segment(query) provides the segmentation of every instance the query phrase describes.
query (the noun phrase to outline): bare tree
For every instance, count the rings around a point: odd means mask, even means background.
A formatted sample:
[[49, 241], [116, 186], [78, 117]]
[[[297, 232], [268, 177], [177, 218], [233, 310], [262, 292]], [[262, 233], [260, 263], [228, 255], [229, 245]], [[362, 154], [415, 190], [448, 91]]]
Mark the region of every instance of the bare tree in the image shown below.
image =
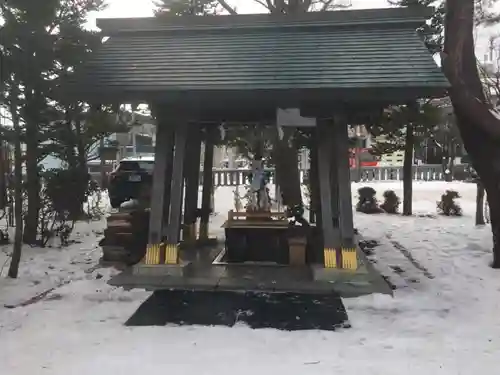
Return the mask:
[[478, 61], [478, 66], [480, 78], [483, 84], [486, 98], [492, 107], [499, 107], [500, 101], [500, 34], [490, 36], [489, 41], [489, 52], [486, 60], [482, 61]]
[[500, 269], [500, 114], [492, 105], [484, 91], [477, 65], [474, 46], [474, 30], [477, 19], [476, 14], [476, 0], [446, 0], [445, 31], [445, 38], [442, 61], [443, 68], [452, 86], [449, 91], [455, 114], [457, 125], [460, 130], [465, 147], [487, 193], [489, 206], [493, 238], [493, 260], [492, 267]]

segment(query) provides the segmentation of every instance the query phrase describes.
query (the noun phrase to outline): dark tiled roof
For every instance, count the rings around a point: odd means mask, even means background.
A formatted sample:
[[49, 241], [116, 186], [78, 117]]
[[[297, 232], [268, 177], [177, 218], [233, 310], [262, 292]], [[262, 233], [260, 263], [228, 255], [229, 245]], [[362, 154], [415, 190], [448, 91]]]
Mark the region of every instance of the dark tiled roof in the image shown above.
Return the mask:
[[[202, 90], [354, 89], [359, 88], [446, 88], [448, 83], [415, 31], [416, 27], [415, 18], [408, 15], [398, 18], [396, 10], [385, 10], [385, 16], [377, 19], [374, 12], [350, 11], [308, 16], [303, 19], [280, 17], [278, 22], [272, 23], [269, 16], [244, 16], [239, 23], [229, 16], [215, 25], [217, 17], [177, 17], [174, 22], [151, 19], [101, 21], [100, 25], [110, 37], [80, 73], [79, 86], [85, 92], [142, 92]], [[261, 20], [251, 27], [251, 17]], [[183, 18], [188, 19], [184, 28], [179, 27]]]
[[416, 28], [432, 15], [432, 9], [423, 7], [418, 9], [400, 8], [353, 10], [346, 10], [330, 12], [311, 12], [292, 15], [250, 14], [210, 17], [188, 16], [166, 16], [155, 18], [126, 18], [98, 19], [97, 24], [104, 34], [109, 35], [126, 32], [151, 31], [174, 31], [181, 30], [186, 31], [214, 29], [244, 29], [283, 28], [287, 29], [294, 28], [333, 26], [337, 27], [346, 26], [366, 26], [375, 24], [380, 27], [391, 27], [396, 25]]

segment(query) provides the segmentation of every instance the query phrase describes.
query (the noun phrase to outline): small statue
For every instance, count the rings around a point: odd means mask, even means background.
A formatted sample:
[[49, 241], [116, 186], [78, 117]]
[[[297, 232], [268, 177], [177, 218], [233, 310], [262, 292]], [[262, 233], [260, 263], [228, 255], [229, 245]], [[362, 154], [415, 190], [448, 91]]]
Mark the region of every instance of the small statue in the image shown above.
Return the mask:
[[269, 212], [271, 209], [271, 200], [269, 194], [269, 190], [266, 186], [267, 183], [262, 159], [254, 159], [251, 163], [251, 179], [248, 196], [249, 200], [247, 207], [247, 211], [260, 211]]
[[234, 203], [234, 207], [236, 212], [240, 212], [242, 208], [242, 204], [241, 197], [239, 193], [239, 186], [237, 186], [235, 190], [233, 192]]

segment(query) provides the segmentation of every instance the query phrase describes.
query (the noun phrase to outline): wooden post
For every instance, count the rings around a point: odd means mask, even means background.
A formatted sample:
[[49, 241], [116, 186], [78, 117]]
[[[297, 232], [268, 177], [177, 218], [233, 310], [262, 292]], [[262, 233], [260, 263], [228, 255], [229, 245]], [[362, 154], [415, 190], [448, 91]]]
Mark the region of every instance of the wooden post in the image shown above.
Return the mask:
[[332, 215], [331, 179], [330, 176], [331, 173], [330, 162], [332, 158], [332, 148], [329, 125], [326, 121], [318, 121], [317, 129], [318, 135], [317, 143], [318, 151], [318, 173], [320, 197], [321, 209], [321, 220], [323, 236], [323, 249], [324, 264], [325, 268], [337, 268], [339, 264], [337, 258], [337, 253]]
[[[178, 206], [178, 213], [177, 217], [178, 222], [177, 237], [176, 235], [177, 241], [178, 244], [182, 239], [182, 232], [183, 214], [185, 211], [184, 202], [185, 204], [185, 181], [186, 175], [185, 177], [186, 163], [185, 165], [186, 157], [186, 153], [184, 150], [183, 163], [183, 169], [181, 181], [181, 186], [179, 200], [180, 204]], [[184, 147], [185, 150], [187, 146], [187, 132], [186, 135], [186, 143]]]
[[[153, 182], [153, 193], [151, 203], [150, 232], [150, 239], [145, 259], [145, 264], [167, 264], [174, 265], [179, 263], [178, 245], [180, 233], [182, 202], [184, 157], [187, 127], [185, 123], [178, 123], [174, 132], [170, 126], [170, 133], [165, 135], [161, 132], [162, 126], [158, 127], [156, 140], [155, 163]], [[168, 213], [168, 223], [165, 229], [164, 221]], [[168, 184], [170, 186], [168, 197], [166, 193]], [[169, 178], [161, 178], [168, 173], [170, 174]], [[166, 234], [166, 243], [162, 242]], [[170, 165], [169, 159], [172, 161]]]
[[403, 216], [412, 216], [412, 207], [413, 167], [414, 139], [414, 127], [412, 123], [409, 123], [406, 127], [406, 135], [404, 152], [403, 177]]
[[171, 179], [171, 171], [168, 167], [172, 163], [173, 145], [173, 129], [167, 124], [160, 121], [157, 127], [155, 154], [155, 161], [153, 173], [153, 183], [151, 197], [151, 205], [149, 231], [149, 238], [148, 242], [150, 246], [159, 245], [163, 238], [163, 231], [164, 225], [168, 218], [168, 214], [170, 202], [170, 188], [166, 191]]
[[[332, 219], [334, 228], [336, 249], [341, 249], [341, 232], [340, 225], [341, 215], [340, 208], [339, 185], [340, 181], [339, 172], [339, 154], [335, 148], [337, 147], [337, 142], [340, 139], [335, 129], [336, 125], [335, 123], [330, 123], [329, 130], [329, 136], [331, 140], [331, 144], [332, 150], [330, 162], [330, 186], [332, 199], [331, 204]], [[338, 261], [341, 262], [341, 252], [337, 252]], [[347, 153], [347, 158], [349, 158], [349, 150], [347, 145], [348, 155]]]
[[352, 200], [351, 185], [349, 161], [348, 130], [347, 118], [343, 115], [338, 115], [335, 117], [334, 136], [334, 145], [333, 149], [336, 157], [338, 182], [338, 203], [340, 223], [340, 230], [342, 249], [342, 268], [356, 270], [358, 265], [354, 237], [354, 230]]
[[314, 141], [311, 146], [311, 161], [310, 172], [313, 176], [312, 188], [313, 188], [312, 192], [315, 212], [314, 215], [316, 224], [318, 228], [322, 228], [322, 223], [321, 196], [319, 178], [319, 165], [318, 150], [320, 137], [319, 136], [319, 130], [316, 128], [313, 133]]
[[311, 142], [310, 151], [310, 165], [309, 174], [310, 196], [310, 223], [317, 223], [319, 228], [321, 225], [321, 206], [320, 202], [319, 181], [318, 166], [317, 133], [316, 135], [316, 128], [312, 135], [313, 139], [313, 142]]
[[185, 154], [185, 179], [186, 183], [185, 192], [184, 217], [183, 236], [183, 241], [190, 242], [196, 242], [196, 222], [197, 218], [196, 213], [198, 205], [198, 195], [200, 175], [201, 134], [201, 129], [199, 124], [191, 124], [188, 136], [188, 148], [189, 152]]
[[213, 187], [213, 168], [214, 148], [213, 131], [215, 130], [207, 126], [206, 131], [203, 177], [202, 200], [202, 211], [201, 215], [199, 237], [200, 241], [208, 241], [208, 227], [210, 215], [209, 215], [211, 204], [211, 198]]
[[179, 122], [176, 127], [175, 132], [175, 144], [173, 162], [171, 186], [171, 200], [168, 225], [166, 229], [167, 245], [178, 246], [180, 238], [180, 233], [182, 210], [182, 202], [184, 183], [184, 166], [187, 135], [188, 130], [186, 122]]
[[360, 183], [362, 175], [361, 156], [361, 150], [362, 140], [358, 137], [356, 135], [355, 142], [355, 181]]

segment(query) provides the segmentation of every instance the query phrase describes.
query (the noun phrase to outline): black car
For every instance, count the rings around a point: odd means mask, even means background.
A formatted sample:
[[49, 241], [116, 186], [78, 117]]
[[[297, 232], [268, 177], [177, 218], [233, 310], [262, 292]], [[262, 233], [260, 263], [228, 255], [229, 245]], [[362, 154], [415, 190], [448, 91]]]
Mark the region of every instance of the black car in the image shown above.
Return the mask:
[[114, 208], [118, 208], [124, 202], [130, 199], [138, 198], [140, 193], [141, 187], [145, 184], [151, 184], [154, 165], [154, 157], [137, 157], [133, 158], [126, 158], [121, 160], [116, 168], [109, 175], [108, 192], [111, 205]]

